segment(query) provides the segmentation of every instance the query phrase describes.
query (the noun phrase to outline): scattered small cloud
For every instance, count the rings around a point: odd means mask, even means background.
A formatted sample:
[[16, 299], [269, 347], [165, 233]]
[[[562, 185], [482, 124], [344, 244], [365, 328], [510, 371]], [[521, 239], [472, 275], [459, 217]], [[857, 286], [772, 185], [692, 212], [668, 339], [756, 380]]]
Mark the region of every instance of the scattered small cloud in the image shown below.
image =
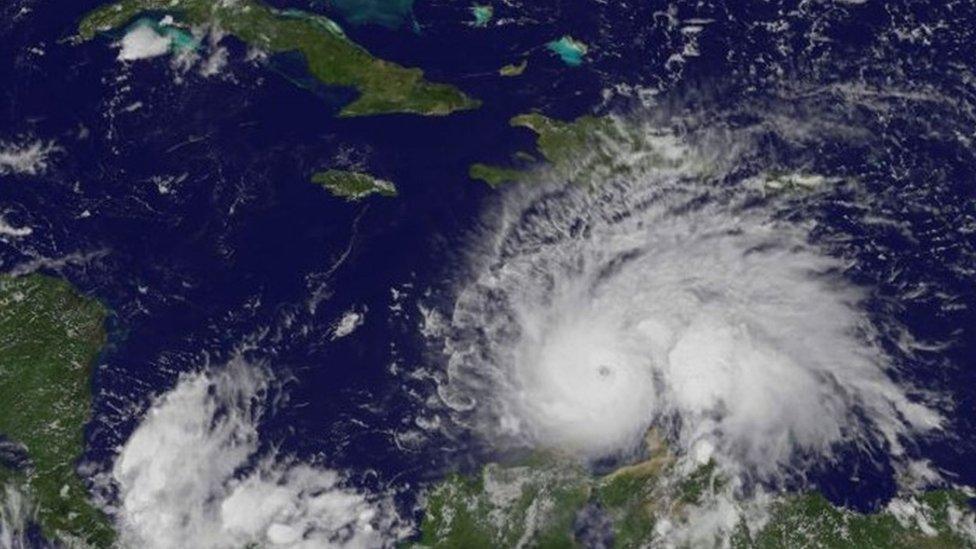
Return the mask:
[[344, 313], [337, 323], [334, 325], [332, 339], [336, 339], [345, 337], [351, 334], [360, 326], [364, 323], [366, 310], [365, 308], [359, 311], [354, 308]]
[[61, 150], [55, 142], [29, 138], [16, 142], [0, 141], [0, 175], [16, 174], [21, 175], [39, 175], [44, 173], [50, 166], [52, 154]]

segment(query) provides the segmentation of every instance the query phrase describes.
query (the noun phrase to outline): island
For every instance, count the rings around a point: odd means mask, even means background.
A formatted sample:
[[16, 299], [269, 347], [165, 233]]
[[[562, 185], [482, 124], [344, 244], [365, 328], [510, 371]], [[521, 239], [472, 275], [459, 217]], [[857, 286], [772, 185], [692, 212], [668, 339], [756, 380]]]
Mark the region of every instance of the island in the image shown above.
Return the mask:
[[[608, 160], [609, 151], [600, 152], [599, 147], [592, 148], [602, 137], [619, 131], [611, 118], [586, 115], [569, 122], [556, 120], [537, 113], [528, 113], [513, 117], [510, 121], [510, 126], [530, 129], [536, 136], [536, 145], [539, 153], [549, 165], [575, 180], [583, 177], [574, 168], [580, 159], [579, 152], [586, 149], [597, 155], [597, 160]], [[520, 167], [491, 165], [482, 163], [475, 163], [469, 167], [469, 176], [474, 179], [483, 181], [494, 187], [507, 183], [521, 182], [533, 179], [536, 175], [530, 163], [525, 163]], [[598, 165], [593, 162], [585, 162], [592, 167]], [[521, 158], [528, 156], [522, 153]]]
[[312, 174], [311, 181], [316, 184], [321, 185], [334, 195], [350, 201], [356, 201], [374, 194], [390, 197], [397, 196], [396, 186], [391, 182], [377, 178], [367, 173], [334, 169], [330, 169]]
[[527, 59], [523, 59], [519, 64], [509, 64], [502, 67], [498, 71], [500, 76], [511, 77], [522, 75], [529, 64]]
[[78, 39], [90, 40], [99, 33], [122, 29], [144, 14], [165, 14], [179, 24], [194, 26], [211, 26], [233, 35], [250, 46], [273, 54], [296, 52], [303, 56], [310, 74], [325, 85], [353, 87], [360, 95], [341, 110], [340, 116], [357, 116], [393, 113], [408, 113], [437, 116], [479, 107], [481, 102], [469, 97], [453, 86], [426, 81], [422, 69], [404, 67], [372, 56], [367, 50], [351, 41], [336, 23], [325, 17], [297, 10], [277, 10], [256, 0], [236, 0], [232, 2], [215, 2], [211, 0], [124, 0], [97, 8], [85, 16], [78, 26]]
[[561, 164], [571, 160], [579, 150], [588, 145], [591, 141], [614, 130], [613, 121], [608, 117], [598, 117], [587, 115], [578, 118], [570, 122], [564, 122], [550, 118], [538, 113], [531, 113], [515, 116], [510, 121], [510, 126], [527, 128], [537, 134], [537, 145], [541, 154], [550, 162], [554, 164]]
[[37, 509], [36, 520], [46, 538], [69, 547], [110, 547], [116, 538], [109, 517], [91, 503], [88, 491], [76, 469], [84, 449], [83, 429], [91, 414], [91, 376], [93, 363], [106, 342], [105, 320], [108, 312], [99, 302], [81, 295], [68, 283], [59, 279], [35, 274], [21, 277], [0, 275], [0, 435], [15, 446], [24, 458], [15, 464], [0, 461], [0, 490], [17, 490]]
[[530, 177], [531, 173], [522, 169], [497, 166], [479, 163], [475, 163], [470, 166], [469, 171], [469, 176], [473, 179], [483, 181], [492, 187], [498, 187], [504, 184], [518, 182]]

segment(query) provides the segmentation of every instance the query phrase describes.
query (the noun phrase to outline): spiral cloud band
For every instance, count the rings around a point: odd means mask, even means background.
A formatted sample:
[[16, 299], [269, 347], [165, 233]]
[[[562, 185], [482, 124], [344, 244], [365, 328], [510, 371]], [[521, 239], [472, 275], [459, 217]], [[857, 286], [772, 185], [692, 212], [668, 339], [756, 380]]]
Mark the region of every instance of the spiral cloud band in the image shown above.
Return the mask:
[[887, 444], [897, 456], [906, 435], [939, 426], [939, 414], [907, 397], [904, 389], [891, 379], [885, 355], [871, 342], [871, 325], [862, 310], [863, 291], [842, 278], [843, 264], [809, 243], [808, 227], [776, 219], [774, 199], [758, 199], [738, 186], [718, 185], [689, 149], [686, 162], [630, 167], [626, 175], [596, 188], [560, 185], [511, 191], [492, 217], [473, 257], [489, 257], [475, 265], [472, 276], [463, 281], [447, 324], [448, 375], [440, 390], [443, 400], [488, 440], [568, 451], [590, 459], [625, 454], [638, 448], [643, 435], [651, 425], [666, 427], [675, 451], [760, 475], [774, 475], [798, 456], [828, 456], [837, 444]]

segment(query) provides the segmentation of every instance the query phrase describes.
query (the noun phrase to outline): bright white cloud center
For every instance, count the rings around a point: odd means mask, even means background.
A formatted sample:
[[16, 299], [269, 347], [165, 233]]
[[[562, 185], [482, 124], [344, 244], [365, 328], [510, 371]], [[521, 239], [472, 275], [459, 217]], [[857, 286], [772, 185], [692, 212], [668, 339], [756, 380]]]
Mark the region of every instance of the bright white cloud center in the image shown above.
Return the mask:
[[120, 51], [117, 58], [122, 61], [132, 61], [156, 57], [168, 54], [172, 45], [172, 40], [169, 36], [158, 33], [153, 27], [147, 24], [136, 25], [124, 35], [120, 43]]
[[[548, 326], [537, 326], [528, 331], [536, 333], [519, 343], [515, 379], [522, 393], [519, 405], [521, 410], [536, 426], [538, 438], [546, 444], [563, 445], [576, 449], [596, 447], [614, 448], [624, 446], [637, 439], [652, 417], [654, 398], [652, 357], [613, 318], [596, 318], [599, 312], [574, 310], [557, 319], [538, 319]], [[607, 422], [605, 417], [627, 416], [633, 421]]]

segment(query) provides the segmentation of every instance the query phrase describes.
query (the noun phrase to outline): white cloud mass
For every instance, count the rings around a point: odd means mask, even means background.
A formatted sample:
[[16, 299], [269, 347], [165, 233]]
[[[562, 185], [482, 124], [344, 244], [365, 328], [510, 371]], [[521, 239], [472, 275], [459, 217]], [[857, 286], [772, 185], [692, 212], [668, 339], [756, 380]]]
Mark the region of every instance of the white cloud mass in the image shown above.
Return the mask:
[[169, 549], [192, 547], [201, 549], [238, 548], [254, 543], [262, 547], [314, 548], [329, 547], [388, 547], [406, 532], [388, 498], [367, 494], [349, 486], [339, 472], [270, 455], [260, 457], [257, 425], [262, 413], [262, 398], [269, 382], [263, 370], [236, 360], [222, 371], [185, 375], [174, 389], [157, 399], [118, 455], [112, 474], [119, 491], [120, 506], [118, 517], [123, 546]]
[[655, 422], [670, 426], [676, 452], [701, 461], [713, 458], [733, 472], [774, 477], [800, 456], [829, 457], [837, 443], [886, 444], [899, 456], [904, 436], [940, 426], [940, 415], [908, 398], [904, 389], [892, 380], [885, 355], [871, 342], [871, 324], [861, 309], [865, 293], [842, 278], [843, 264], [808, 242], [808, 227], [775, 219], [770, 208], [742, 199], [742, 192], [719, 188], [707, 178], [717, 165], [677, 146], [674, 140], [648, 136], [643, 155], [628, 166], [630, 175], [594, 188], [561, 184], [510, 191], [472, 251], [474, 275], [461, 283], [445, 343], [450, 365], [440, 396], [489, 441], [564, 450], [593, 459], [630, 452], [639, 446], [643, 433]]
[[60, 148], [52, 142], [46, 142], [34, 139], [35, 140], [27, 140], [17, 143], [0, 141], [0, 175], [14, 174], [23, 175], [38, 175], [44, 173], [50, 165], [50, 155]]
[[130, 61], [150, 58], [169, 54], [172, 43], [172, 39], [168, 36], [158, 33], [149, 24], [141, 24], [135, 26], [125, 34], [119, 43], [120, 48], [118, 59], [122, 61]]

